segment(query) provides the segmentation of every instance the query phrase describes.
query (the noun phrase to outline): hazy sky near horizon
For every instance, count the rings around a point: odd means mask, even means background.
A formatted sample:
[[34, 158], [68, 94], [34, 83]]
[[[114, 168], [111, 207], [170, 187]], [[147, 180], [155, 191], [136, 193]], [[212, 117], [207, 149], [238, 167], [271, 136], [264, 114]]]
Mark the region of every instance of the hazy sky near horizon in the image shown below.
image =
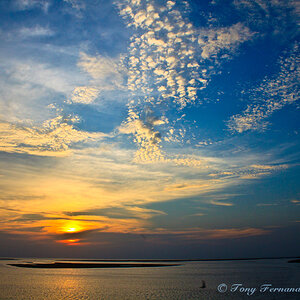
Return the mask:
[[299, 243], [300, 208], [299, 125], [299, 34], [300, 6], [296, 0], [219, 0], [206, 1], [118, 0], [114, 1], [94, 0], [3, 0], [0, 4], [0, 211], [0, 255], [27, 256], [40, 254], [44, 256], [155, 257], [294, 255]]

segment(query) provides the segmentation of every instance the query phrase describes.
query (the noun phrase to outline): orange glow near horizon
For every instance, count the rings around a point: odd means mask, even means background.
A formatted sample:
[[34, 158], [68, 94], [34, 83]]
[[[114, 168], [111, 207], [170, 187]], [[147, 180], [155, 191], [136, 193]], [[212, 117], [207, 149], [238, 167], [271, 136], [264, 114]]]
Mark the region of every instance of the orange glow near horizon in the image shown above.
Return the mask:
[[68, 245], [80, 245], [80, 239], [70, 239], [66, 240], [62, 240], [57, 241], [55, 242], [60, 243]]

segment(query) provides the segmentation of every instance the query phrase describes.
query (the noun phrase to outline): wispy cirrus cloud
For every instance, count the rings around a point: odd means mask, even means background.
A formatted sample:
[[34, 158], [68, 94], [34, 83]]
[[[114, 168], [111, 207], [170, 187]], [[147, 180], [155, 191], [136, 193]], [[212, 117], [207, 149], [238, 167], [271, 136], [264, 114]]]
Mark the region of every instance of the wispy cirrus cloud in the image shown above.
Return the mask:
[[23, 27], [18, 30], [18, 33], [21, 38], [28, 38], [39, 37], [52, 36], [56, 33], [54, 31], [47, 27], [37, 25], [33, 27]]
[[91, 104], [97, 99], [100, 94], [105, 92], [122, 90], [126, 89], [124, 84], [125, 80], [126, 70], [122, 66], [120, 58], [113, 59], [99, 55], [95, 56], [90, 56], [85, 53], [81, 53], [80, 58], [78, 62], [78, 66], [85, 72], [90, 76], [89, 85], [83, 86], [78, 86], [74, 89], [72, 94], [68, 102], [69, 104], [74, 103]]
[[294, 0], [285, 0], [281, 1], [275, 0], [234, 0], [233, 2], [234, 6], [238, 9], [239, 13], [244, 16], [246, 22], [251, 25], [261, 30], [260, 34], [263, 34], [263, 29], [265, 32], [265, 29], [272, 30], [274, 35], [286, 35], [284, 39], [288, 36], [293, 36], [298, 30], [290, 30], [290, 22], [294, 23], [299, 24], [300, 17], [300, 13], [299, 2]]
[[15, 3], [15, 8], [17, 8], [19, 10], [28, 10], [36, 8], [40, 8], [41, 9], [46, 13], [48, 12], [48, 9], [50, 5], [50, 1], [32, 0], [16, 0]]
[[[186, 243], [190, 243], [208, 240], [216, 240], [237, 239], [270, 234], [273, 230], [263, 228], [247, 227], [242, 228], [218, 228], [214, 229], [198, 228], [192, 228], [188, 230], [184, 231], [173, 231], [163, 230], [154, 231], [146, 237], [150, 239], [156, 241], [160, 243], [169, 243], [171, 244], [175, 241], [183, 241]], [[144, 233], [147, 234], [147, 232]]]
[[68, 95], [71, 95], [73, 90], [79, 83], [86, 84], [88, 81], [87, 75], [79, 73], [74, 73], [74, 69], [69, 69], [62, 66], [55, 66], [50, 63], [44, 63], [35, 58], [22, 60], [21, 58], [15, 59], [8, 57], [6, 60], [2, 58], [0, 61], [1, 70], [0, 75], [0, 110], [1, 120], [10, 123], [41, 123], [48, 119], [53, 118], [53, 110], [61, 110], [64, 102]]
[[226, 202], [216, 201], [212, 200], [210, 203], [210, 204], [218, 206], [224, 206], [229, 207], [234, 206], [234, 204], [230, 202]]
[[92, 77], [93, 83], [98, 83], [103, 85], [107, 85], [113, 87], [123, 87], [123, 78], [124, 74], [122, 74], [122, 68], [119, 64], [120, 62], [120, 58], [114, 59], [108, 57], [104, 57], [100, 55], [96, 56], [90, 56], [82, 52], [79, 59], [78, 66], [80, 67]]
[[73, 216], [104, 216], [115, 219], [150, 219], [155, 216], [167, 214], [162, 211], [134, 206], [128, 206], [124, 205], [126, 206], [119, 206], [96, 209], [93, 209], [85, 211], [70, 212], [66, 212], [66, 215]]
[[281, 109], [286, 105], [294, 103], [299, 100], [300, 93], [299, 86], [299, 81], [300, 77], [298, 44], [295, 44], [290, 54], [287, 58], [283, 58], [279, 60], [280, 72], [273, 78], [266, 77], [261, 84], [261, 85], [249, 92], [250, 96], [249, 97], [252, 103], [248, 105], [246, 109], [240, 114], [235, 115], [231, 117], [228, 123], [228, 128], [233, 132], [241, 133], [245, 131], [265, 131], [268, 125], [267, 119], [276, 111]]

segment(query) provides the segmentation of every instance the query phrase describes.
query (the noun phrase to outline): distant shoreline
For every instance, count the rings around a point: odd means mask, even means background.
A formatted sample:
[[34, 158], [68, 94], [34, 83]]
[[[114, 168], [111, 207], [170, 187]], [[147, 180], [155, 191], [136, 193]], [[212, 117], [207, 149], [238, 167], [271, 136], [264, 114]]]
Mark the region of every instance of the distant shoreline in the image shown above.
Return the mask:
[[174, 266], [178, 266], [178, 264], [122, 264], [112, 263], [114, 264], [108, 263], [68, 263], [56, 262], [54, 263], [29, 263], [13, 264], [9, 264], [7, 265], [12, 266], [24, 268], [45, 268], [49, 269], [56, 268], [54, 269], [61, 268], [133, 268], [140, 267], [138, 268], [145, 267], [163, 267]]
[[257, 260], [261, 260], [284, 259], [291, 259], [295, 260], [300, 259], [300, 256], [282, 256], [280, 257], [261, 257], [239, 258], [222, 258], [194, 259], [87, 259], [73, 258], [75, 259], [68, 258], [64, 259], [58, 258], [43, 258], [33, 257], [29, 258], [5, 257], [0, 257], [0, 261], [3, 260], [12, 260], [35, 259], [50, 259], [58, 261], [69, 262], [75, 262], [79, 261], [84, 262], [155, 262], [185, 262], [202, 261], [204, 262], [209, 261], [207, 262], [214, 261], [240, 261]]
[[300, 257], [296, 257], [295, 256], [291, 257], [268, 257], [248, 258], [222, 258], [202, 259], [64, 259], [60, 261], [76, 261], [93, 262], [91, 261], [98, 262], [186, 262], [201, 261], [205, 262], [206, 261], [241, 261], [254, 260], [285, 259], [300, 259]]

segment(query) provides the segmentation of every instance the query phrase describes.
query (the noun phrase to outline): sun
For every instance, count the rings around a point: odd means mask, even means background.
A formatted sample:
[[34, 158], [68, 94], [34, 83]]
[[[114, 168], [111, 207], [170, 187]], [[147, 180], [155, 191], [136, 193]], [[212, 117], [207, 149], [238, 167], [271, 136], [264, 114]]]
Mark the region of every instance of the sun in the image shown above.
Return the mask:
[[71, 222], [66, 224], [62, 227], [62, 231], [66, 233], [74, 233], [79, 232], [83, 230], [82, 226], [79, 225], [78, 222]]
[[77, 228], [73, 227], [69, 228], [65, 231], [70, 232], [76, 232], [79, 230]]

